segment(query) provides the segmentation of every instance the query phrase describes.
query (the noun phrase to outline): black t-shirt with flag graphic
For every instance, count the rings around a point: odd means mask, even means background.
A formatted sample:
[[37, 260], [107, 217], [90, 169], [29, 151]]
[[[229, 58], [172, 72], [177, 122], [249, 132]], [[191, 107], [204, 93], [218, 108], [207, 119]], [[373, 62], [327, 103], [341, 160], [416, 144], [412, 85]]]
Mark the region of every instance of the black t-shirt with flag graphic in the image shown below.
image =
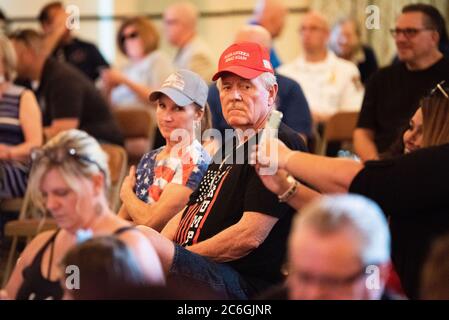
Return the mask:
[[[241, 274], [256, 293], [282, 280], [281, 268], [285, 258], [286, 246], [287, 239], [294, 210], [286, 204], [280, 204], [276, 195], [270, 192], [263, 184], [255, 170], [248, 162], [251, 146], [255, 144], [258, 137], [254, 136], [244, 144], [238, 147], [236, 138], [230, 140], [215, 156], [200, 184], [196, 191], [191, 196], [188, 205], [184, 212], [174, 239], [175, 242], [184, 246], [189, 246], [212, 237], [227, 228], [237, 223], [242, 217], [244, 212], [256, 212], [269, 215], [279, 219], [264, 242], [256, 249], [246, 256], [228, 263], [232, 267]], [[278, 136], [290, 149], [306, 151], [306, 147], [298, 134], [288, 127], [281, 123]]]

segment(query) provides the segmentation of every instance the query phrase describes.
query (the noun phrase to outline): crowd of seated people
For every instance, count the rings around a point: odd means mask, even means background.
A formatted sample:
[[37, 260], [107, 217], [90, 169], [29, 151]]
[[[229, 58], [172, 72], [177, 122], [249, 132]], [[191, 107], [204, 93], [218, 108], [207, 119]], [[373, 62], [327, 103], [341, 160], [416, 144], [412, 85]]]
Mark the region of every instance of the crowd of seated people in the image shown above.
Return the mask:
[[[275, 299], [306, 300], [340, 299], [373, 300], [398, 298], [390, 289], [391, 273], [398, 275], [402, 297], [413, 299], [447, 299], [447, 248], [449, 193], [447, 186], [449, 155], [449, 62], [441, 50], [441, 40], [447, 35], [444, 18], [434, 6], [419, 3], [404, 6], [391, 32], [397, 49], [397, 63], [379, 69], [373, 51], [362, 44], [360, 28], [352, 16], [338, 20], [331, 32], [327, 17], [316, 11], [305, 12], [299, 25], [299, 38], [304, 50], [294, 61], [282, 63], [271, 42], [280, 34], [288, 11], [282, 3], [260, 0], [249, 23], [242, 25], [215, 62], [197, 30], [199, 11], [191, 2], [174, 3], [164, 10], [162, 34], [153, 22], [142, 16], [126, 17], [117, 30], [117, 46], [128, 61], [124, 67], [109, 65], [95, 46], [77, 38], [66, 28], [64, 6], [59, 2], [48, 3], [39, 14], [42, 31], [22, 28], [0, 36], [0, 202], [29, 194], [31, 204], [55, 219], [56, 229], [38, 234], [23, 250], [4, 288], [0, 292], [0, 299], [204, 299]], [[120, 186], [121, 209], [114, 213], [108, 202], [111, 174], [101, 143], [123, 144], [123, 138], [113, 114], [113, 108], [146, 107], [154, 114], [159, 140], [128, 172]], [[357, 160], [314, 155], [306, 146], [317, 126], [325, 126], [334, 113], [361, 110], [353, 141]], [[172, 62], [159, 46], [161, 34], [179, 50]], [[81, 280], [72, 278], [77, 271], [85, 275]], [[277, 123], [278, 110], [285, 115]]]
[[[260, 157], [259, 163], [266, 165], [275, 160], [281, 170], [274, 176], [261, 176], [262, 181], [271, 191], [282, 195], [290, 190], [288, 202], [299, 210], [307, 201], [307, 196], [314, 198], [321, 197], [315, 190], [325, 193], [333, 193], [350, 192], [364, 195], [376, 201], [388, 217], [392, 236], [392, 258], [406, 294], [411, 298], [418, 298], [420, 273], [427, 253], [433, 240], [446, 232], [449, 225], [446, 215], [448, 202], [447, 197], [447, 190], [444, 186], [448, 170], [445, 169], [449, 154], [449, 99], [447, 95], [449, 88], [443, 84], [438, 84], [429, 95], [422, 99], [419, 104], [423, 115], [421, 147], [402, 155], [378, 161], [369, 161], [364, 164], [350, 159], [338, 159], [291, 151], [277, 140], [267, 142], [265, 146], [261, 146], [259, 154], [254, 153], [252, 158]], [[305, 184], [287, 179], [287, 172], [291, 174]], [[276, 158], [266, 157], [271, 154], [276, 150]], [[310, 185], [314, 190], [308, 189]]]
[[123, 139], [116, 122], [106, 101], [91, 81], [71, 65], [59, 61], [47, 54], [44, 37], [41, 33], [31, 29], [20, 29], [10, 35], [17, 57], [17, 72], [19, 77], [30, 81], [36, 84], [34, 88], [42, 113], [42, 121], [45, 137], [50, 138], [63, 131], [76, 128], [86, 131], [102, 142], [106, 142], [118, 144], [123, 144]]

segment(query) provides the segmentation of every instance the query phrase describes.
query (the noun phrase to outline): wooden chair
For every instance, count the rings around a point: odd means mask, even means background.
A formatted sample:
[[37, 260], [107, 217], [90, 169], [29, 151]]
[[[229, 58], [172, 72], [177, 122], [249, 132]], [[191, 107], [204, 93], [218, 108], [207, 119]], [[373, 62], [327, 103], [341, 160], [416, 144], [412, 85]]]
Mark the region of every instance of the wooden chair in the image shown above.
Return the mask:
[[125, 138], [125, 146], [128, 156], [128, 160], [130, 164], [136, 164], [140, 160], [142, 156], [152, 148], [154, 141], [156, 127], [156, 123], [154, 113], [149, 108], [139, 107], [128, 107], [124, 108], [119, 108], [114, 110], [113, 113], [118, 124]]
[[6, 214], [9, 213], [19, 213], [21, 209], [23, 204], [24, 198], [14, 198], [10, 199], [4, 199], [0, 200], [0, 221], [1, 221], [0, 225], [2, 229], [0, 231], [0, 237], [2, 238], [4, 237], [4, 233], [3, 226], [5, 224], [7, 217], [6, 219]]
[[1, 200], [0, 203], [0, 212], [20, 212], [20, 210], [22, 206], [24, 198], [12, 198], [14, 199], [9, 199]]
[[[13, 221], [8, 222], [5, 226], [5, 236], [12, 237], [12, 241], [3, 280], [3, 286], [5, 286], [13, 267], [13, 263], [16, 261], [18, 238], [26, 238], [27, 243], [39, 233], [49, 230], [53, 230], [57, 228], [55, 220], [42, 213], [37, 212], [36, 208], [33, 207], [30, 200], [29, 190], [28, 189], [22, 203], [18, 219]], [[125, 149], [121, 146], [110, 144], [102, 144], [101, 147], [108, 155], [108, 164], [110, 172], [111, 184], [108, 193], [108, 199], [110, 207], [116, 213], [120, 206], [119, 191], [124, 178], [127, 172], [127, 155]]]
[[54, 219], [49, 219], [43, 215], [39, 219], [38, 215], [43, 213], [40, 213], [35, 208], [31, 206], [30, 195], [30, 191], [27, 189], [26, 193], [21, 202], [21, 206], [18, 219], [6, 223], [4, 227], [5, 236], [12, 237], [12, 241], [3, 278], [3, 286], [5, 286], [12, 270], [14, 262], [16, 261], [16, 253], [18, 241], [22, 237], [26, 238], [27, 243], [36, 235], [40, 232], [57, 228]]
[[353, 132], [356, 126], [358, 118], [359, 112], [340, 112], [335, 114], [334, 114], [326, 124], [324, 128], [323, 134], [321, 140], [319, 144], [317, 144], [316, 153], [325, 156], [328, 142], [333, 142], [352, 143], [353, 136]]

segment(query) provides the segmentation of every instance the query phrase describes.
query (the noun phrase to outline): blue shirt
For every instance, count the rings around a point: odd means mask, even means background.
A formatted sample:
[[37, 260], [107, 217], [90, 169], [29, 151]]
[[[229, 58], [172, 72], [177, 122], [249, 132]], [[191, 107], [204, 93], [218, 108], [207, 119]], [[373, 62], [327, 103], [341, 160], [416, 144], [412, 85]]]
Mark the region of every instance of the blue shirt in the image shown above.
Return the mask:
[[272, 48], [271, 46], [270, 51], [270, 61], [274, 69], [278, 68], [282, 63], [280, 60], [280, 59], [276, 53], [276, 52], [273, 46]]

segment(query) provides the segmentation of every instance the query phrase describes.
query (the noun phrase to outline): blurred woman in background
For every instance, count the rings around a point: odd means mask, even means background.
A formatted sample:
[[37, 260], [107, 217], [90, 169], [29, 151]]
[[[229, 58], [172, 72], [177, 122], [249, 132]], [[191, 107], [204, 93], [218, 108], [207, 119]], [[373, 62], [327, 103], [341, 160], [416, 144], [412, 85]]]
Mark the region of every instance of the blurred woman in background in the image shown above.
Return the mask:
[[112, 68], [103, 70], [101, 74], [106, 95], [110, 98], [111, 104], [116, 107], [137, 106], [149, 106], [148, 98], [151, 92], [160, 87], [162, 83], [173, 70], [170, 60], [165, 54], [158, 50], [160, 36], [154, 24], [149, 20], [143, 17], [134, 17], [124, 21], [120, 27], [117, 34], [117, 44], [120, 52], [124, 54], [130, 62], [122, 68], [118, 69]]
[[43, 139], [43, 131], [42, 127], [41, 112], [33, 92], [22, 87], [12, 84], [15, 76], [16, 59], [14, 50], [9, 40], [0, 34], [0, 200], [24, 196], [27, 185], [27, 180], [29, 169], [29, 155], [32, 148], [41, 146]]

